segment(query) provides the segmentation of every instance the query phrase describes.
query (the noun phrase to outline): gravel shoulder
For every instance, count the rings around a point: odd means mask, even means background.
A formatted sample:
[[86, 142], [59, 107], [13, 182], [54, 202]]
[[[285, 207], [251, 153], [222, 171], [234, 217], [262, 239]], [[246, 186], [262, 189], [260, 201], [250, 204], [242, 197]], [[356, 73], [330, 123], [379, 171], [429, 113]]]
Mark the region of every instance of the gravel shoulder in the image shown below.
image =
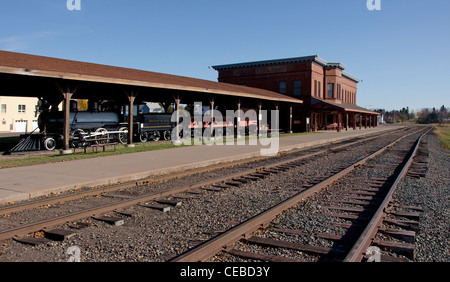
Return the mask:
[[450, 215], [449, 203], [450, 195], [450, 153], [442, 148], [441, 144], [434, 135], [428, 135], [429, 164], [427, 173], [425, 177], [419, 179], [413, 178], [406, 178], [401, 184], [394, 195], [394, 198], [406, 205], [415, 205], [423, 208], [419, 223], [419, 231], [416, 238], [416, 261], [421, 262], [446, 262], [450, 261], [450, 223], [449, 219]]

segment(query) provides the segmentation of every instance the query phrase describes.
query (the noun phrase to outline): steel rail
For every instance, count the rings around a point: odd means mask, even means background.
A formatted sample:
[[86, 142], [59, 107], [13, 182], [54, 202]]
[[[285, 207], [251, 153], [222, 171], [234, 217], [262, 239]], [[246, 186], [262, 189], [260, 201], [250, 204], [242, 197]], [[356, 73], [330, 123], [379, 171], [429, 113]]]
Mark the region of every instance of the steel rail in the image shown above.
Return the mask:
[[342, 170], [334, 175], [315, 185], [304, 191], [298, 193], [267, 210], [247, 220], [240, 224], [192, 249], [185, 252], [170, 260], [170, 262], [196, 262], [203, 261], [223, 250], [225, 250], [241, 239], [250, 236], [254, 232], [263, 227], [273, 220], [282, 212], [296, 205], [302, 201], [310, 197], [335, 181], [343, 177], [352, 171], [357, 167], [378, 156], [405, 138], [422, 130], [415, 131], [399, 138], [368, 156]]
[[[368, 139], [359, 140], [348, 144], [341, 145], [331, 149], [327, 149], [271, 164], [249, 169], [222, 177], [200, 182], [195, 184], [187, 185], [167, 191], [147, 194], [129, 199], [124, 199], [98, 207], [85, 210], [44, 220], [38, 222], [26, 224], [4, 230], [0, 230], [0, 241], [11, 238], [26, 235], [30, 233], [38, 231], [81, 219], [90, 217], [123, 209], [150, 201], [155, 200], [191, 190], [245, 176], [268, 169], [274, 168], [299, 161], [319, 155], [329, 151], [343, 148], [377, 138], [372, 137]], [[27, 208], [42, 206], [46, 204], [62, 202], [79, 198], [79, 194], [75, 195], [71, 195], [58, 197], [48, 200], [41, 200], [28, 204], [20, 205], [13, 207], [0, 209], [0, 213], [10, 212], [20, 210]], [[80, 194], [84, 196], [97, 194], [123, 188], [129, 188], [131, 184], [127, 184], [112, 188], [102, 188], [91, 191], [81, 192]], [[258, 157], [247, 160], [238, 161], [239, 164], [265, 159], [268, 157]], [[235, 163], [216, 165], [220, 168], [235, 165]], [[185, 174], [183, 171], [181, 174], [169, 175], [169, 178], [178, 177]], [[204, 168], [202, 171], [212, 170], [212, 168]]]
[[[106, 187], [92, 188], [86, 191], [82, 191], [45, 198], [32, 200], [16, 204], [0, 206], [0, 214], [8, 214], [34, 208], [40, 207], [46, 205], [51, 205], [79, 199], [84, 197], [93, 196], [104, 193], [109, 192], [136, 187], [137, 186], [146, 185], [195, 174], [202, 173], [210, 171], [264, 160], [270, 157], [254, 157], [241, 160], [217, 164], [205, 167], [184, 171], [175, 172], [167, 174], [155, 176], [150, 176], [139, 180], [110, 185]], [[307, 158], [316, 156], [329, 151], [337, 150], [352, 146], [361, 143], [367, 142], [384, 135], [391, 134], [393, 133], [382, 133], [384, 134], [373, 137], [364, 138], [356, 141], [331, 148], [327, 148], [314, 153], [311, 153], [300, 157]], [[326, 145], [321, 145], [319, 146], [315, 146], [312, 148], [319, 148]]]
[[431, 129], [421, 135], [415, 143], [415, 145], [411, 154], [401, 171], [392, 185], [389, 189], [389, 191], [383, 201], [370, 221], [367, 226], [345, 258], [343, 262], [361, 262], [363, 258], [365, 253], [370, 246], [381, 225], [386, 213], [385, 212], [388, 206], [392, 199], [392, 196], [397, 187], [406, 175], [409, 169], [418, 150], [420, 143], [422, 139]]
[[[105, 205], [61, 216], [48, 219], [33, 223], [25, 224], [17, 227], [13, 227], [5, 230], [0, 230], [0, 241], [11, 238], [26, 235], [33, 232], [36, 232], [85, 218], [86, 218], [123, 209], [150, 201], [195, 189], [221, 182], [255, 173], [265, 169], [269, 169], [295, 162], [315, 156], [331, 150], [342, 148], [366, 141], [367, 139], [363, 139], [349, 144], [341, 145], [335, 148], [323, 150], [276, 163], [242, 171], [238, 173], [233, 174], [222, 177], [200, 182], [195, 184], [187, 185], [163, 192], [151, 193], [129, 199], [124, 199]], [[37, 206], [41, 206], [49, 202], [42, 201], [44, 202], [34, 204]], [[398, 139], [402, 139], [414, 133], [413, 132]], [[110, 191], [106, 188], [102, 188], [101, 191]], [[53, 199], [56, 201], [61, 201], [61, 199]], [[378, 137], [373, 137], [368, 140], [371, 140]], [[85, 193], [93, 193], [91, 190]], [[97, 195], [100, 191], [95, 191]], [[2, 212], [6, 210], [0, 210]]]

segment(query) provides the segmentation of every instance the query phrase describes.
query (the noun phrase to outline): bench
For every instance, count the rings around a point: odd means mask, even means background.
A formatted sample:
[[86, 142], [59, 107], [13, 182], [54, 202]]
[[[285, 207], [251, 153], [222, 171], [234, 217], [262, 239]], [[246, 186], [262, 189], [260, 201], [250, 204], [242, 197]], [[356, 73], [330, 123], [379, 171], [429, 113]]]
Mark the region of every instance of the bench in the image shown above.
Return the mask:
[[[103, 152], [105, 152], [106, 148], [106, 146], [114, 146], [114, 151], [116, 151], [116, 145], [120, 144], [117, 142], [109, 142], [114, 139], [112, 138], [96, 138], [92, 139], [85, 139], [84, 142], [83, 149], [84, 147], [84, 151], [85, 155], [87, 152], [87, 148], [90, 147], [91, 147], [93, 152], [95, 148], [95, 152], [98, 153], [98, 148], [101, 147], [103, 148]], [[75, 153], [75, 148], [74, 151]]]
[[[93, 152], [95, 148], [95, 152], [98, 153], [98, 148], [101, 147], [103, 148], [103, 152], [105, 152], [106, 146], [114, 146], [114, 151], [116, 151], [116, 145], [120, 144], [117, 142], [111, 142], [109, 143], [94, 144], [89, 146], [90, 147], [91, 147]], [[84, 153], [86, 153], [86, 149], [88, 146], [85, 146], [84, 149]]]
[[278, 130], [273, 129], [269, 129], [268, 131], [267, 129], [267, 136], [270, 137], [273, 135], [271, 134], [279, 134], [277, 135], [284, 134], [285, 132], [281, 130], [283, 129], [276, 129]]
[[333, 124], [326, 125], [326, 130], [337, 130], [338, 126], [337, 123], [333, 123]]

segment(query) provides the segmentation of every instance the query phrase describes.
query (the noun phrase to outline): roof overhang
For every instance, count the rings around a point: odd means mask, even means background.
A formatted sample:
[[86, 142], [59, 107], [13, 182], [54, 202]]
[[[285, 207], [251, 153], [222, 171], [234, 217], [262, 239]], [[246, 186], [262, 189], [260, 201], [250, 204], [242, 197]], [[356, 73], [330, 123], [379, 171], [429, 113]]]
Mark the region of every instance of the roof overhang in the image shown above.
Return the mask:
[[4, 51], [0, 51], [0, 74], [8, 74], [20, 76], [49, 78], [75, 81], [100, 83], [127, 86], [133, 86], [163, 89], [201, 93], [233, 96], [289, 103], [304, 103], [301, 100], [271, 91], [255, 88], [192, 78], [146, 71], [123, 68], [89, 63], [38, 56]]
[[379, 115], [380, 113], [372, 111], [369, 110], [352, 104], [346, 104], [344, 103], [340, 104], [316, 98], [312, 98], [311, 101], [311, 108], [316, 109], [330, 109], [340, 111], [351, 112], [358, 113], [375, 115]]
[[363, 81], [359, 79], [354, 76], [351, 75], [345, 72], [342, 72], [342, 76], [347, 78], [357, 83], [359, 83]]

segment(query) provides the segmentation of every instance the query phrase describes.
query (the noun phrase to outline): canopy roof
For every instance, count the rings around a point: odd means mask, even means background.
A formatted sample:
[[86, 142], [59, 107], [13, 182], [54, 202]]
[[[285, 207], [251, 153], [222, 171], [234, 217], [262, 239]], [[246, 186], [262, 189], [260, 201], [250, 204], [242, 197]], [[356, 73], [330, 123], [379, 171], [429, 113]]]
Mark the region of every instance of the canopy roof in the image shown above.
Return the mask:
[[[271, 91], [255, 88], [186, 77], [160, 73], [98, 64], [47, 57], [4, 51], [0, 51], [0, 87], [5, 85], [8, 80], [15, 79], [16, 85], [9, 84], [6, 90], [17, 93], [12, 93], [5, 91], [4, 87], [0, 88], [0, 95], [7, 96], [22, 96], [17, 94], [24, 83], [31, 83], [38, 80], [23, 80], [18, 78], [30, 77], [63, 80], [75, 82], [86, 82], [90, 84], [95, 83], [96, 88], [99, 89], [99, 84], [108, 84], [115, 87], [118, 85], [125, 87], [134, 86], [141, 88], [149, 88], [161, 90], [170, 90], [179, 91], [176, 93], [185, 93], [189, 92], [224, 95], [251, 98], [272, 101], [295, 103], [303, 103], [302, 100]], [[36, 96], [35, 94], [27, 93], [22, 93], [26, 96]], [[31, 90], [31, 88], [22, 88], [22, 90]]]
[[351, 104], [341, 103], [341, 104], [321, 99], [316, 98], [312, 98], [311, 101], [311, 107], [317, 109], [322, 109], [327, 108], [340, 111], [355, 112], [367, 114], [370, 114], [379, 115], [379, 113]]

